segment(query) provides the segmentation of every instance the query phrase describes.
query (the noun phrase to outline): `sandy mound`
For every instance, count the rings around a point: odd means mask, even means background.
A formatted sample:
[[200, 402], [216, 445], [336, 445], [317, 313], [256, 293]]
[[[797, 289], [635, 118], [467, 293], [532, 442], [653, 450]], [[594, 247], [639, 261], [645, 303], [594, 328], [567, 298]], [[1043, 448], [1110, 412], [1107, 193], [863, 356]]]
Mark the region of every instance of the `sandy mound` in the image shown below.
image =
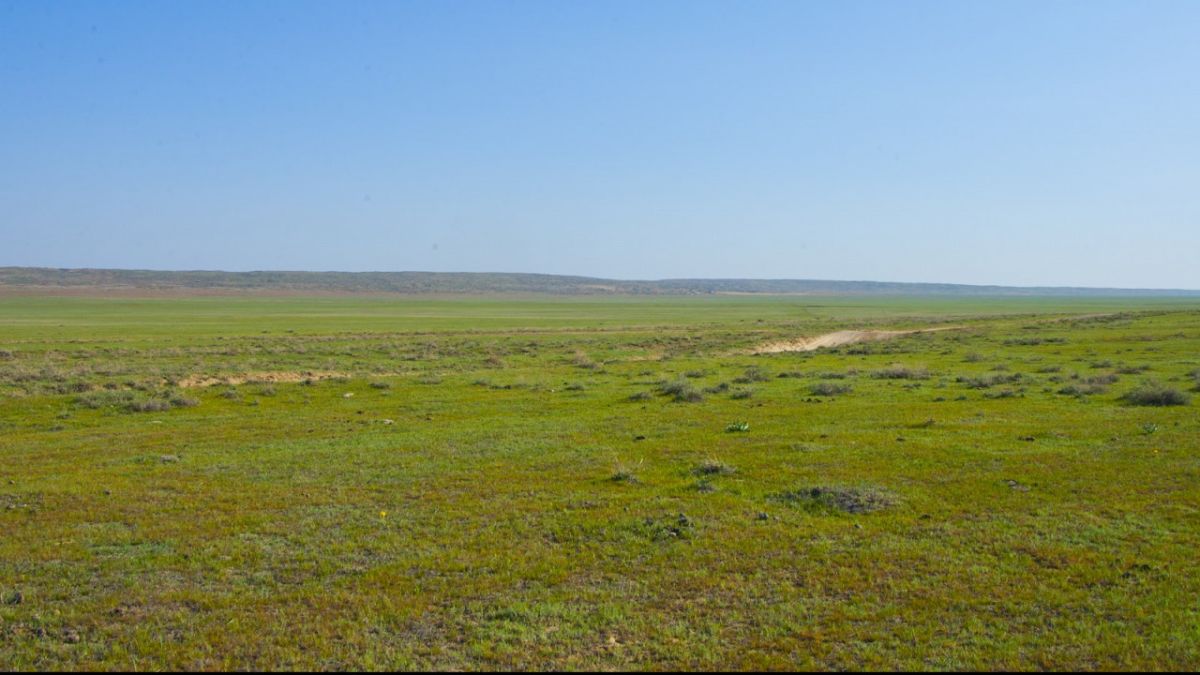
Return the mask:
[[765, 354], [812, 351], [823, 348], [829, 348], [864, 342], [884, 340], [907, 335], [957, 329], [961, 326], [946, 326], [933, 328], [905, 330], [844, 330], [809, 338], [802, 338], [795, 340], [774, 342], [761, 345], [750, 351], [755, 354]]

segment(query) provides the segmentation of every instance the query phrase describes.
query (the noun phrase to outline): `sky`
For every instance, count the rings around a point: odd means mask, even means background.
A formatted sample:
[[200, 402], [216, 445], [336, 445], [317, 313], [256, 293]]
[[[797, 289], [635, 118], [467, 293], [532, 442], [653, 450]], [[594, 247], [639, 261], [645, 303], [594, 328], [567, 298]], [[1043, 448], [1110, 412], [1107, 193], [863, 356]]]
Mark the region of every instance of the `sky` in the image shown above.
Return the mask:
[[0, 265], [158, 269], [531, 272], [623, 278], [789, 278], [1199, 289], [1200, 272], [1200, 1], [972, 2], [563, 1], [103, 2], [0, 0]]

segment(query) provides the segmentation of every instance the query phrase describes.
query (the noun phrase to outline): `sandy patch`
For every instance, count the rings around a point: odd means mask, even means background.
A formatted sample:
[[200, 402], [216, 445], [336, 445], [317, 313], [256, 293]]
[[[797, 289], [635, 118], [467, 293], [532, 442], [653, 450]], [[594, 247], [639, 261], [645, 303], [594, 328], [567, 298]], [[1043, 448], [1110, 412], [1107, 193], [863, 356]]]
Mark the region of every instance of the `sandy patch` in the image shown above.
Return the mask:
[[814, 337], [794, 340], [772, 342], [761, 345], [751, 350], [752, 354], [767, 354], [812, 351], [823, 348], [830, 348], [865, 342], [885, 340], [907, 335], [958, 329], [963, 326], [946, 326], [933, 328], [902, 330], [850, 330], [838, 331]]
[[176, 384], [183, 388], [202, 387], [218, 385], [238, 385], [248, 383], [297, 383], [309, 380], [319, 380], [350, 376], [344, 373], [325, 371], [276, 371], [272, 372], [250, 372], [218, 376], [202, 375], [193, 375], [182, 379]]

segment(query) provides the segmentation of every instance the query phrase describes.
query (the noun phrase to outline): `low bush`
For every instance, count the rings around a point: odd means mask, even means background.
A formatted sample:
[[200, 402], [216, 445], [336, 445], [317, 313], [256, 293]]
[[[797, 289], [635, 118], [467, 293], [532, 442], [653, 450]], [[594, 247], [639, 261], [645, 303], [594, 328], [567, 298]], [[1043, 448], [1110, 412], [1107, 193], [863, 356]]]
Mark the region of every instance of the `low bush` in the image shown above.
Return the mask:
[[1168, 406], [1185, 405], [1190, 402], [1190, 396], [1183, 392], [1154, 381], [1147, 381], [1122, 396], [1122, 400], [1132, 405], [1147, 406]]
[[963, 384], [968, 388], [977, 389], [984, 389], [1003, 384], [1011, 384], [1019, 381], [1024, 377], [1019, 373], [995, 373], [991, 374], [978, 376], [960, 376], [956, 378], [956, 382]]
[[830, 382], [819, 382], [810, 386], [809, 390], [811, 395], [818, 396], [833, 396], [847, 394], [852, 391], [852, 386], [845, 384]]
[[768, 381], [771, 376], [763, 369], [756, 366], [746, 369], [742, 375], [734, 379], [734, 383], [743, 384]]
[[882, 379], [926, 380], [931, 376], [925, 367], [914, 367], [894, 364], [883, 369], [875, 371], [871, 375], [873, 378]]
[[660, 388], [660, 392], [664, 395], [671, 396], [676, 402], [698, 402], [703, 400], [704, 396], [702, 392], [697, 389], [689, 382], [685, 380], [677, 380], [677, 381], [665, 383]]

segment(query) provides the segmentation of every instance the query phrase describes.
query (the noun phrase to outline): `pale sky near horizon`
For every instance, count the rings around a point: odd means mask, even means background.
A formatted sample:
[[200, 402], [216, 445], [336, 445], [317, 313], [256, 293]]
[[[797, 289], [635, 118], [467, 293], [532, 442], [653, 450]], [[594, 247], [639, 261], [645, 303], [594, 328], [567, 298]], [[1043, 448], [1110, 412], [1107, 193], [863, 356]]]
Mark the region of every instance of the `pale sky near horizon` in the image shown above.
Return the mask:
[[621, 278], [750, 277], [1200, 289], [1200, 2], [763, 2], [453, 2], [0, 2], [0, 265], [174, 269], [400, 270], [541, 272]]

